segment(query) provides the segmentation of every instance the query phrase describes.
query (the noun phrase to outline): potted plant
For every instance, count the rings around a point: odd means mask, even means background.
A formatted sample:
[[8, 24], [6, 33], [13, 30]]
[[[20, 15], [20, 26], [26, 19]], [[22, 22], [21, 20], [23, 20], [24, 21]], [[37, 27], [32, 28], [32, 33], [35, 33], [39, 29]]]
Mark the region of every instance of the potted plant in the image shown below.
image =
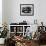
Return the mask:
[[7, 36], [8, 31], [6, 22], [3, 26], [3, 31], [0, 31], [0, 44], [4, 44], [4, 41]]

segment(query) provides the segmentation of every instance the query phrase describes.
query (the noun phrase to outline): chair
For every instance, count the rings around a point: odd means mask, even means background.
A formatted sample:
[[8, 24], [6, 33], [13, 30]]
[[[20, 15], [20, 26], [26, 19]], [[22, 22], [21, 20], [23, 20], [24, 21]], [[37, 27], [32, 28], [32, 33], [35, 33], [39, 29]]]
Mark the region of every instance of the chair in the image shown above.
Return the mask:
[[46, 43], [46, 37], [45, 26], [38, 26], [38, 32], [40, 32], [39, 41], [39, 45], [45, 45]]
[[15, 46], [15, 40], [14, 42], [11, 38], [7, 38], [5, 41], [6, 46]]

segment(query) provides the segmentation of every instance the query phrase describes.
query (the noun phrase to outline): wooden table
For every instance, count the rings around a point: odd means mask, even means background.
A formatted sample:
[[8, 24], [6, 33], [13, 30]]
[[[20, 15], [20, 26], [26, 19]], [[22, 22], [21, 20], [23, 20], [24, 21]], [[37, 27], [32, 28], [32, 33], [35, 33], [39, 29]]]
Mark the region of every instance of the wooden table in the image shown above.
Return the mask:
[[21, 40], [15, 40], [16, 42], [16, 46], [39, 46], [38, 41], [32, 40], [23, 39]]
[[16, 46], [31, 46], [32, 45], [31, 41], [33, 40], [21, 39], [23, 40], [13, 40], [16, 41]]

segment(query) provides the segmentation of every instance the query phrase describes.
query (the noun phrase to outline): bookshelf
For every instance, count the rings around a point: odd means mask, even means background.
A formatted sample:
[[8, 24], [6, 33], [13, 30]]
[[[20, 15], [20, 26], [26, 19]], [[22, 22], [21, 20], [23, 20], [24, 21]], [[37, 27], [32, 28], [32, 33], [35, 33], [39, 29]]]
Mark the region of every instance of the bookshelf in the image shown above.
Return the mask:
[[17, 34], [15, 35], [19, 35], [22, 34], [20, 35], [25, 36], [26, 32], [26, 28], [32, 26], [30, 25], [9, 25], [9, 29], [11, 31], [9, 31], [11, 36], [12, 33], [12, 35]]

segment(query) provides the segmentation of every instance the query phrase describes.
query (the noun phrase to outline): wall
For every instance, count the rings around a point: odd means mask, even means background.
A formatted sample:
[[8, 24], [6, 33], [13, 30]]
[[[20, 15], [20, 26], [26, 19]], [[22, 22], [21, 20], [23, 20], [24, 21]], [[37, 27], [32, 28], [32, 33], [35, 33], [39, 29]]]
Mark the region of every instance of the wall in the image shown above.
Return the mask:
[[[34, 21], [34, 16], [20, 16], [20, 4], [32, 4], [33, 3], [34, 4], [35, 3], [34, 0], [28, 0], [30, 1], [26, 0], [11, 0], [9, 3], [12, 3], [9, 5], [13, 5], [9, 7], [9, 9], [11, 12], [9, 13], [12, 13], [8, 15], [10, 15], [9, 20], [10, 24], [11, 22], [23, 22], [21, 21], [25, 20], [29, 23], [33, 23], [31, 22]], [[6, 2], [8, 3], [8, 1]], [[7, 5], [7, 7], [8, 7], [8, 6]], [[11, 18], [10, 19], [10, 17], [11, 17]], [[14, 20], [15, 20], [16, 21], [14, 21]]]
[[8, 19], [7, 14], [7, 2], [6, 1], [8, 0], [2, 0], [2, 23], [7, 22], [8, 24], [8, 20], [7, 17]]
[[[24, 20], [25, 20], [30, 24], [34, 23], [34, 18], [35, 20], [36, 18], [39, 25], [41, 21], [43, 21], [45, 26], [46, 24], [45, 25], [46, 21], [46, 7], [45, 3], [46, 5], [46, 0], [4, 0], [5, 4], [4, 2], [4, 13], [3, 11], [4, 15], [3, 18], [5, 19], [2, 19], [8, 23], [12, 23], [15, 22], [13, 23], [18, 22], [16, 23], [21, 22]], [[20, 4], [34, 4], [34, 16], [20, 16]]]
[[2, 27], [2, 0], [0, 0], [0, 27]]

